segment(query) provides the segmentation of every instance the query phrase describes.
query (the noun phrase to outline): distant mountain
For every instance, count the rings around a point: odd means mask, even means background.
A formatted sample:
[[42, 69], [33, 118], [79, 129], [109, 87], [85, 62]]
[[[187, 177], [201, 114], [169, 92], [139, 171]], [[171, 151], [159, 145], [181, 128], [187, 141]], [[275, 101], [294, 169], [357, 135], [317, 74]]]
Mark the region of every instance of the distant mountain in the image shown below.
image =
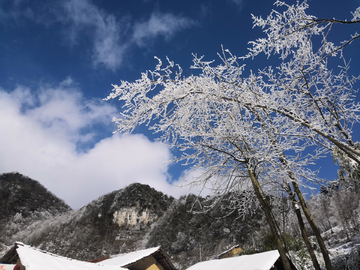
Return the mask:
[[[246, 208], [250, 214], [240, 217], [238, 212], [231, 209], [234, 205], [227, 200], [227, 196], [235, 198], [241, 202], [248, 199], [245, 193], [227, 194], [222, 201], [217, 196], [204, 198], [193, 195], [184, 196], [179, 199], [174, 199], [146, 185], [136, 183], [100, 197], [75, 212], [68, 206], [36, 181], [17, 173], [0, 174], [0, 258], [15, 241], [20, 241], [35, 247], [72, 258], [83, 260], [89, 260], [161, 245], [178, 269], [184, 269], [200, 261], [211, 259], [233, 246], [238, 245], [248, 253], [276, 249], [275, 244], [261, 211], [256, 203], [250, 208]], [[358, 196], [352, 197], [345, 190], [343, 196], [339, 190], [334, 196], [313, 197], [308, 203], [316, 214], [317, 221], [323, 227], [323, 235], [334, 261], [334, 269], [344, 269], [345, 265], [358, 265], [353, 269], [359, 269], [360, 263], [360, 221], [349, 214], [350, 222], [340, 215], [351, 210], [358, 214], [358, 205], [351, 206]], [[285, 232], [286, 241], [294, 262], [302, 267], [311, 268], [311, 264], [301, 240], [297, 223], [289, 202], [273, 197], [268, 197], [274, 202], [282, 202], [282, 207], [273, 209], [274, 213]], [[326, 211], [329, 205], [331, 201], [331, 211]]]
[[36, 230], [27, 232], [27, 236], [22, 241], [55, 253], [77, 259], [83, 260], [94, 259], [106, 255], [132, 251], [142, 248], [146, 245], [146, 236], [151, 229], [151, 224], [155, 223], [167, 210], [175, 199], [157, 191], [147, 185], [137, 184], [133, 184], [125, 188], [115, 191], [101, 197], [80, 209], [64, 215], [60, 215], [41, 224], [38, 224]]
[[50, 192], [38, 182], [18, 173], [5, 173], [0, 175], [0, 253], [3, 245], [11, 245], [13, 240], [12, 236], [20, 232], [26, 228], [31, 224], [35, 222], [47, 220], [63, 213], [69, 212], [72, 209], [60, 199]]
[[[193, 195], [185, 196], [177, 200], [162, 193], [146, 185], [134, 183], [124, 188], [102, 196], [78, 210], [73, 211], [64, 203], [49, 192], [36, 181], [17, 173], [1, 174], [1, 199], [5, 209], [1, 213], [5, 229], [1, 231], [0, 245], [4, 247], [9, 246], [15, 241], [21, 241], [25, 243], [54, 253], [81, 260], [87, 260], [115, 254], [122, 253], [159, 245], [171, 256], [173, 261], [180, 269], [202, 260], [209, 258], [236, 243], [245, 245], [252, 236], [255, 229], [260, 227], [261, 215], [249, 219], [239, 220], [236, 213], [227, 214], [221, 205], [203, 213], [198, 206], [193, 206], [194, 200], [205, 201]], [[190, 212], [191, 207], [198, 213]]]
[[263, 221], [260, 211], [250, 217], [250, 215], [240, 218], [237, 211], [231, 211], [228, 206], [224, 201], [208, 208], [206, 207], [213, 202], [211, 198], [207, 200], [203, 198], [192, 195], [182, 197], [174, 202], [171, 207], [150, 233], [147, 247], [161, 245], [163, 249], [173, 256], [172, 258], [181, 268], [188, 267], [198, 262], [210, 259], [235, 245], [239, 244], [244, 248], [252, 246], [253, 240], [262, 229]]
[[40, 212], [47, 212], [52, 215], [54, 215], [71, 210], [69, 206], [50, 192], [38, 182], [18, 173], [5, 173], [0, 175], [0, 206], [1, 204], [0, 220], [9, 220], [15, 215], [21, 213], [24, 218]]

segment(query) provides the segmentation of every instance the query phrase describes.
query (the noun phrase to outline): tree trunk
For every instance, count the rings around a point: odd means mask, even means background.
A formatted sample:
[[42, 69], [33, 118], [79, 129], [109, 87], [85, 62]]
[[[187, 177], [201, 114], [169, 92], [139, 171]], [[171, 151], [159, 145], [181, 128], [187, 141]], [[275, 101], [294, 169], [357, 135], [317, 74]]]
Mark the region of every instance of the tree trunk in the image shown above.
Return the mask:
[[313, 265], [316, 270], [321, 270], [321, 269], [315, 254], [308, 237], [304, 224], [303, 219], [301, 215], [300, 208], [297, 203], [294, 195], [290, 194], [290, 196], [293, 202], [294, 210], [296, 214], [301, 233], [306, 246], [311, 258]]
[[310, 242], [307, 234], [305, 228], [303, 220], [301, 215], [300, 208], [296, 208], [295, 211], [298, 218], [298, 220], [301, 232], [303, 238], [313, 263], [314, 268], [317, 270], [321, 270], [321, 269], [315, 254]]
[[[288, 174], [292, 184], [295, 192], [299, 199], [301, 206], [306, 218], [308, 221], [315, 235], [323, 256], [327, 270], [333, 270], [328, 252], [325, 245], [320, 233], [306, 205], [305, 201], [299, 188], [296, 182], [296, 180], [293, 174], [290, 169]], [[263, 120], [255, 110], [251, 109], [250, 110], [256, 117], [261, 123], [264, 128], [267, 132], [269, 138], [273, 138], [272, 134], [267, 127]], [[284, 154], [277, 149], [277, 145], [275, 145], [277, 150], [281, 157], [280, 162], [287, 167], [287, 162]], [[287, 191], [288, 192], [290, 191], [289, 195], [291, 195], [292, 191], [288, 183], [285, 183]], [[300, 213], [298, 217], [299, 225], [304, 224]], [[312, 255], [313, 251], [310, 244], [308, 249], [311, 257], [313, 258]], [[317, 260], [313, 260], [314, 266], [316, 269], [316, 264], [318, 264]], [[359, 160], [355, 160], [360, 164]], [[255, 175], [252, 170], [253, 177]], [[248, 167], [249, 171], [252, 169]], [[338, 148], [342, 149], [339, 145]], [[306, 244], [306, 240], [304, 239], [304, 240]], [[307, 239], [307, 234], [306, 237]]]
[[294, 209], [295, 212], [298, 220], [298, 222], [302, 236], [313, 263], [314, 268], [317, 270], [321, 270], [317, 259], [315, 254], [308, 237], [303, 220], [300, 210], [300, 208], [296, 200], [295, 194], [292, 191], [290, 186], [287, 182], [285, 185], [286, 186], [286, 190], [289, 195], [289, 196], [292, 201]]
[[329, 255], [328, 251], [322, 238], [320, 232], [315, 223], [306, 204], [301, 192], [300, 189], [295, 181], [291, 181], [295, 192], [298, 197], [301, 206], [306, 218], [310, 225], [314, 233], [322, 253], [325, 263], [326, 269], [329, 270], [333, 270], [333, 269]]
[[276, 242], [277, 248], [284, 266], [284, 270], [291, 270], [291, 267], [290, 262], [286, 254], [286, 251], [283, 243], [278, 233], [275, 222], [271, 214], [271, 210], [270, 206], [266, 201], [261, 191], [259, 183], [256, 176], [255, 175], [253, 170], [248, 165], [248, 170], [255, 193], [262, 207], [262, 208], [265, 213], [266, 217], [274, 238]]
[[[315, 235], [316, 238], [323, 256], [325, 264], [327, 270], [333, 270], [333, 269], [329, 255], [328, 251], [322, 238], [320, 232], [315, 223], [307, 206], [303, 197], [300, 189], [296, 182], [296, 180], [292, 172], [290, 170], [288, 174], [291, 181], [291, 183], [296, 194], [299, 200], [301, 207], [306, 218], [309, 223], [312, 230]], [[282, 159], [282, 163], [286, 166], [287, 164], [285, 159]], [[289, 188], [291, 191], [291, 187], [286, 187]]]

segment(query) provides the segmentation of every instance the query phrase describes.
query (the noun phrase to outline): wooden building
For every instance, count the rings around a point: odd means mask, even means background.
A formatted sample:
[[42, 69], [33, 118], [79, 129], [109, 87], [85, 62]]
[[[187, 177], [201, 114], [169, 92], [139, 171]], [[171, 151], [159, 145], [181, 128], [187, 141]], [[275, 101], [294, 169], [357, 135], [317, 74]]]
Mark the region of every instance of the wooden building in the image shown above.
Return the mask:
[[[283, 270], [284, 268], [280, 258], [279, 252], [276, 250], [272, 251], [248, 255], [237, 256], [229, 258], [211, 260], [198, 263], [194, 265], [187, 269], [188, 270], [235, 270]], [[296, 267], [291, 263], [292, 270], [296, 270]]]
[[137, 251], [125, 254], [121, 254], [113, 256], [108, 259], [99, 262], [99, 264], [110, 265], [117, 265], [130, 270], [176, 270], [175, 266], [171, 262], [166, 253], [159, 247], [161, 246]]
[[114, 256], [106, 257], [89, 262], [85, 262], [71, 259], [60, 256], [25, 245], [23, 243], [17, 242], [0, 260], [0, 264], [17, 264], [20, 266], [20, 270], [49, 270], [47, 269], [58, 270], [68, 269], [75, 270], [127, 270], [176, 270], [176, 269], [160, 246], [158, 247], [141, 250], [125, 254], [121, 254]]
[[0, 262], [0, 270], [13, 270], [15, 266], [14, 264], [1, 264]]
[[118, 266], [106, 265], [101, 265], [88, 262], [79, 261], [64, 257], [44, 251], [31, 247], [18, 242], [0, 259], [0, 263], [9, 264], [16, 264], [20, 266], [20, 270], [62, 270], [66, 269], [77, 270], [127, 270]]
[[218, 255], [217, 257], [216, 255], [216, 259], [221, 259], [233, 257], [236, 255], [237, 255], [242, 251], [244, 250], [239, 246], [241, 245], [236, 245]]

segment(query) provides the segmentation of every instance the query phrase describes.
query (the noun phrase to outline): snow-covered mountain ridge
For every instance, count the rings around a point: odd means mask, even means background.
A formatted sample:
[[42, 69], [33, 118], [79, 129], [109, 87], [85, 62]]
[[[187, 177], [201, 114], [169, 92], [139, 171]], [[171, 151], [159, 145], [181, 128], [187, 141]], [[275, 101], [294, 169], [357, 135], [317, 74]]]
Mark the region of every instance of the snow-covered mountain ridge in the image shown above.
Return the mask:
[[[78, 210], [72, 210], [61, 201], [57, 202], [53, 197], [52, 207], [59, 207], [62, 211], [53, 212], [51, 207], [29, 209], [18, 206], [19, 200], [9, 199], [8, 204], [13, 205], [18, 210], [10, 212], [2, 220], [7, 225], [0, 228], [0, 233], [3, 237], [0, 241], [0, 255], [16, 241], [21, 241], [27, 244], [55, 253], [76, 259], [85, 260], [161, 245], [179, 267], [183, 267], [211, 257], [236, 243], [246, 244], [251, 237], [255, 237], [252, 232], [261, 227], [262, 216], [258, 215], [244, 220], [239, 219], [236, 213], [231, 214], [223, 213], [223, 209], [219, 206], [206, 213], [197, 213], [188, 211], [192, 208], [199, 212], [198, 206], [193, 206], [196, 196], [190, 195], [176, 200], [146, 185], [138, 184], [132, 184], [127, 187], [102, 196]], [[35, 181], [18, 173], [2, 174], [3, 179], [21, 178], [26, 181]], [[1, 192], [13, 193], [13, 188], [7, 188], [11, 186], [8, 182], [6, 187], [2, 185]], [[42, 197], [40, 195], [32, 198], [33, 205], [40, 202]], [[36, 212], [41, 218], [24, 219], [24, 215], [34, 217]], [[47, 192], [44, 188], [43, 193]]]
[[[239, 245], [248, 253], [275, 249], [274, 243], [260, 209], [254, 208], [251, 215], [240, 216], [236, 211], [232, 211], [227, 202], [223, 201], [205, 211], [207, 200], [193, 195], [184, 196], [179, 199], [174, 199], [146, 185], [134, 184], [100, 197], [78, 210], [72, 210], [65, 203], [49, 192], [34, 180], [17, 173], [0, 174], [1, 225], [0, 230], [0, 257], [16, 241], [21, 241], [32, 246], [64, 256], [82, 260], [87, 260], [161, 245], [172, 261], [180, 269], [184, 269], [200, 261], [211, 259], [234, 245]], [[351, 262], [360, 265], [359, 247], [360, 241], [359, 228], [356, 223], [358, 216], [345, 228], [346, 222], [340, 220], [335, 210], [336, 195], [328, 197], [311, 199], [308, 203], [313, 209], [316, 219], [338, 270]], [[285, 205], [276, 211], [285, 236], [294, 261], [304, 269], [309, 269], [309, 258], [302, 243], [291, 209]], [[333, 211], [325, 212], [325, 207]]]

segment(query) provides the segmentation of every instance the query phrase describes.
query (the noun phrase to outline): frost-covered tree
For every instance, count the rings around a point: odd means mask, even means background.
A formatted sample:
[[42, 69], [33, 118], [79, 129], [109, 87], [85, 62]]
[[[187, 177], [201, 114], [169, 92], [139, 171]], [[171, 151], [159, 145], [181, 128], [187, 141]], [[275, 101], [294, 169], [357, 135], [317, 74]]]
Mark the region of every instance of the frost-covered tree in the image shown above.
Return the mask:
[[[286, 259], [284, 246], [280, 239], [270, 206], [267, 202], [267, 194], [284, 188], [289, 172], [287, 168], [292, 168], [292, 175], [298, 179], [315, 179], [315, 174], [304, 167], [314, 157], [300, 158], [288, 156], [284, 164], [284, 151], [299, 151], [305, 147], [301, 139], [293, 136], [297, 128], [288, 119], [270, 117], [266, 110], [259, 108], [248, 108], [247, 101], [257, 97], [250, 94], [252, 77], [243, 79], [242, 86], [221, 81], [205, 68], [201, 74], [196, 76], [183, 77], [180, 68], [176, 70], [174, 64], [169, 61], [169, 65], [165, 66], [160, 62], [156, 69], [142, 74], [142, 78], [133, 83], [124, 82], [119, 86], [115, 86], [115, 91], [110, 97], [118, 97], [125, 102], [125, 108], [120, 118], [116, 119], [119, 130], [123, 132], [132, 131], [138, 124], [147, 124], [149, 128], [160, 134], [160, 140], [182, 151], [182, 156], [177, 157], [177, 161], [183, 161], [187, 164], [192, 164], [194, 169], [203, 169], [205, 173], [196, 181], [200, 184], [207, 185], [212, 181], [215, 191], [223, 194], [251, 185], [264, 211], [272, 231], [278, 241], [278, 248], [285, 262]], [[226, 64], [215, 67], [217, 71], [225, 71], [224, 76], [228, 76]], [[202, 65], [199, 59], [195, 58], [195, 65]], [[236, 57], [231, 57], [232, 60], [236, 61]], [[242, 76], [239, 72], [236, 76]]]
[[[274, 69], [270, 67], [259, 71], [260, 83], [264, 85], [262, 92], [268, 94], [267, 99], [262, 102], [254, 103], [250, 106], [260, 107], [288, 118], [301, 127], [303, 132], [301, 136], [307, 136], [324, 149], [337, 149], [338, 161], [341, 153], [342, 160], [347, 159], [352, 168], [352, 172], [347, 171], [347, 176], [355, 174], [360, 163], [360, 152], [351, 138], [352, 126], [359, 121], [359, 104], [354, 102], [354, 85], [359, 77], [349, 77], [349, 70], [350, 66], [343, 56], [343, 49], [360, 36], [358, 33], [354, 33], [349, 39], [337, 44], [331, 41], [331, 30], [334, 24], [354, 24], [359, 23], [359, 8], [354, 12], [352, 21], [332, 19], [322, 19], [306, 14], [308, 6], [307, 1], [299, 2], [295, 5], [289, 5], [281, 1], [276, 1], [274, 5], [286, 9], [282, 12], [275, 10], [265, 19], [253, 16], [255, 26], [263, 27], [266, 37], [252, 42], [249, 54], [245, 57], [252, 58], [262, 53], [268, 56], [279, 55], [280, 64]], [[305, 215], [316, 235], [320, 235], [304, 204], [302, 205]], [[338, 70], [329, 65], [329, 57], [333, 62], [343, 64]], [[329, 259], [324, 257], [328, 269], [331, 269]], [[327, 251], [320, 246], [325, 256]], [[341, 172], [345, 171], [343, 166]]]
[[342, 225], [344, 230], [347, 235], [347, 237], [349, 240], [351, 232], [355, 232], [359, 231], [359, 210], [360, 200], [358, 194], [346, 189], [344, 189], [337, 192], [334, 196], [334, 204], [336, 211], [338, 219]]
[[[282, 259], [286, 263], [286, 250], [273, 215], [268, 194], [288, 193], [297, 212], [301, 208], [317, 238], [328, 270], [332, 269], [328, 253], [315, 223], [304, 200], [300, 187], [317, 180], [316, 173], [308, 169], [308, 165], [336, 146], [355, 162], [360, 164], [360, 152], [354, 146], [351, 135], [352, 125], [360, 120], [359, 115], [360, 105], [355, 103], [353, 95], [355, 82], [358, 78], [349, 76], [349, 66], [341, 53], [345, 44], [338, 46], [327, 40], [331, 25], [337, 21], [323, 21], [304, 13], [307, 7], [306, 0], [292, 7], [278, 0], [275, 4], [286, 9], [283, 13], [274, 11], [265, 19], [253, 17], [255, 26], [263, 27], [267, 37], [253, 42], [248, 55], [240, 59], [225, 49], [219, 56], [222, 62], [216, 66], [213, 61], [205, 61], [203, 57], [194, 56], [192, 68], [196, 69], [196, 75], [184, 76], [181, 67], [168, 60], [165, 66], [159, 58], [159, 63], [154, 70], [142, 73], [141, 78], [133, 82], [122, 81], [120, 85], [116, 85], [107, 99], [118, 98], [125, 103], [120, 117], [114, 119], [120, 132], [131, 132], [139, 125], [144, 124], [159, 135], [159, 139], [170, 146], [178, 149], [182, 153], [174, 159], [204, 172], [193, 184], [207, 185], [211, 182], [215, 191], [222, 194], [239, 190], [250, 185], [264, 211], [278, 247]], [[260, 53], [280, 55], [276, 68], [266, 67], [259, 71], [245, 73], [245, 65], [241, 61], [249, 61]], [[329, 57], [342, 62], [344, 67], [334, 69], [329, 63]], [[315, 268], [319, 269], [315, 255], [313, 259]], [[358, 14], [354, 12], [354, 23], [358, 22]], [[297, 214], [300, 226], [302, 222], [301, 214]], [[346, 44], [356, 39], [356, 34]], [[303, 234], [305, 242], [307, 236]]]
[[[251, 97], [251, 91], [242, 91], [238, 85], [225, 83], [205, 71], [199, 76], [182, 77], [181, 69], [175, 71], [173, 62], [164, 67], [160, 61], [156, 69], [143, 74], [142, 78], [134, 83], [122, 82], [121, 86], [115, 87], [116, 91], [111, 97], [118, 96], [125, 101], [125, 109], [122, 113], [122, 117], [116, 120], [120, 131], [132, 131], [137, 125], [145, 123], [156, 132], [161, 134], [160, 139], [173, 147], [179, 148], [184, 154], [177, 159], [194, 165], [194, 169], [198, 168], [205, 169], [204, 174], [197, 181], [201, 184], [207, 184], [214, 180], [214, 187], [217, 192], [226, 193], [251, 185], [266, 215], [273, 234], [278, 235], [277, 228], [269, 205], [266, 200], [267, 193], [286, 188], [289, 192], [288, 182], [284, 181], [289, 176], [288, 168], [292, 168], [291, 172], [293, 179], [315, 179], [315, 175], [305, 167], [313, 157], [300, 158], [287, 156], [285, 161], [284, 151], [299, 151], [304, 148], [307, 143], [294, 136], [297, 128], [288, 119], [270, 117], [266, 111], [261, 108], [248, 108], [246, 100], [257, 97]], [[248, 90], [251, 78], [243, 80], [244, 89]], [[281, 254], [286, 261], [285, 249]], [[279, 249], [283, 248], [283, 243], [279, 242]], [[225, 70], [221, 65], [216, 68]], [[279, 235], [276, 240], [281, 241]]]
[[[341, 150], [337, 147], [334, 147], [332, 153], [334, 160], [340, 167], [338, 171], [338, 181], [342, 188], [352, 190], [353, 192], [360, 193], [360, 171], [359, 164], [349, 157], [345, 152]], [[357, 141], [354, 145], [354, 149], [360, 149], [360, 143]]]
[[[344, 48], [359, 38], [360, 34], [356, 32], [346, 40], [336, 44], [330, 39], [335, 37], [330, 33], [335, 24], [347, 25], [360, 23], [359, 11], [360, 7], [353, 13], [352, 21], [332, 19], [320, 19], [305, 12], [308, 7], [306, 0], [295, 5], [289, 5], [281, 1], [276, 1], [275, 5], [286, 10], [281, 12], [274, 9], [266, 19], [259, 17], [253, 16], [254, 26], [262, 27], [267, 37], [250, 42], [251, 46], [249, 54], [245, 57], [252, 58], [262, 53], [269, 57], [279, 55], [281, 63], [274, 69], [270, 67], [262, 69], [259, 73], [263, 77], [261, 81], [264, 85], [269, 99], [265, 104], [256, 104], [290, 119], [301, 126], [306, 134], [319, 144], [331, 150], [335, 146], [360, 165], [360, 151], [356, 147], [351, 135], [353, 124], [359, 122], [359, 104], [354, 102], [354, 83], [360, 78], [349, 76], [350, 63], [346, 61], [343, 52]], [[334, 64], [329, 68], [329, 57]]]

